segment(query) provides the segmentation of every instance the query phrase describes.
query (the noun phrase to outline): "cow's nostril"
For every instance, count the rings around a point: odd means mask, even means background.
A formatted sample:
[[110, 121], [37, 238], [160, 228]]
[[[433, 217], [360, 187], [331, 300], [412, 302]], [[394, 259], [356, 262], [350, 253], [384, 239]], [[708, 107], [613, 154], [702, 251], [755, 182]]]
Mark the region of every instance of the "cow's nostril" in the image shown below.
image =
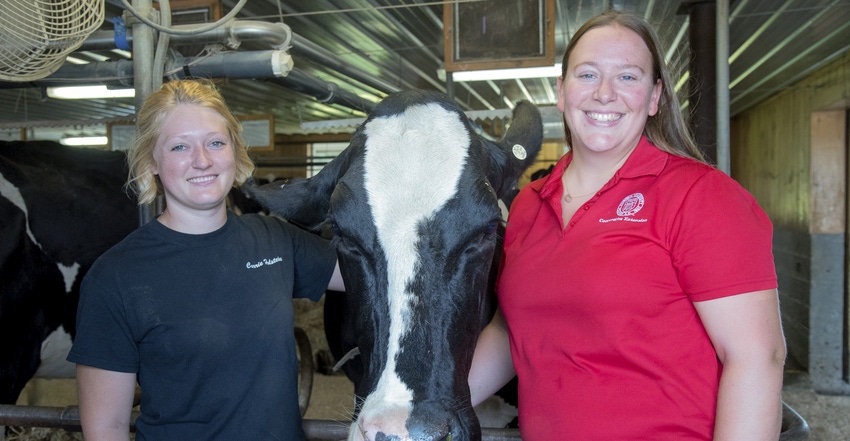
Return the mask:
[[428, 424], [418, 425], [414, 424], [412, 425], [408, 425], [408, 432], [411, 439], [418, 440], [441, 441], [451, 441], [453, 438], [453, 433], [449, 426], [445, 425], [434, 425]]

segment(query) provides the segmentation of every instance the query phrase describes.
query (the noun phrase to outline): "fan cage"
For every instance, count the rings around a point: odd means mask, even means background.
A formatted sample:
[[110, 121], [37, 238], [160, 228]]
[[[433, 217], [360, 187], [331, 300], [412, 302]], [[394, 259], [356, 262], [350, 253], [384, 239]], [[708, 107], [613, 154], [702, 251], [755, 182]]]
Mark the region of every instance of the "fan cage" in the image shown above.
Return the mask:
[[103, 24], [105, 13], [105, 0], [5, 0], [0, 3], [0, 80], [22, 82], [37, 80], [52, 74], [63, 64], [68, 54], [79, 48], [88, 36]]

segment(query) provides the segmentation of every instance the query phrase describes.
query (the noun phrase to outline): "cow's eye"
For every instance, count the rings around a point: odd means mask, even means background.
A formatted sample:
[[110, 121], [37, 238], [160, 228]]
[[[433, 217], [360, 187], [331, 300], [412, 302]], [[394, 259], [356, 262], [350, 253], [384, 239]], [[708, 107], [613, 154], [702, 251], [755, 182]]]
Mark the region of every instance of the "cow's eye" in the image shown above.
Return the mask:
[[499, 221], [494, 219], [494, 220], [489, 221], [485, 230], [485, 235], [491, 235], [497, 231], [499, 223]]
[[341, 235], [341, 230], [339, 226], [335, 222], [330, 224], [331, 230], [335, 237]]

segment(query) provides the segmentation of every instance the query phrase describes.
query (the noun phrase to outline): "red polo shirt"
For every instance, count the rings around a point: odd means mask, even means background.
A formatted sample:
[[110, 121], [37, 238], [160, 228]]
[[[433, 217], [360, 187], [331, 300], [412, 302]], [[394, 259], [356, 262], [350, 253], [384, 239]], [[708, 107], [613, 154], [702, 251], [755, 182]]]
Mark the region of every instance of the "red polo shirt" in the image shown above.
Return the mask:
[[499, 300], [509, 328], [512, 355], [520, 384], [519, 419], [524, 441], [563, 440], [712, 439], [718, 383], [722, 367], [692, 302], [778, 287], [772, 253], [772, 225], [753, 197], [729, 176], [703, 163], [662, 152], [644, 138], [612, 179], [573, 216], [566, 228], [561, 219], [562, 173], [573, 157], [569, 153], [558, 162], [550, 176], [527, 185], [513, 203], [505, 236], [503, 266], [499, 282]]

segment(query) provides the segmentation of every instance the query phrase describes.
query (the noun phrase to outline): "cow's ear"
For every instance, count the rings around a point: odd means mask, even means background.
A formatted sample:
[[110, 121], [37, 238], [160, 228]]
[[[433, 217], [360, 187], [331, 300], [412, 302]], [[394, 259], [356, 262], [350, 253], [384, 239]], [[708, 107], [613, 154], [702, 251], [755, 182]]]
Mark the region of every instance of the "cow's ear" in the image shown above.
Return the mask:
[[490, 152], [490, 159], [491, 165], [488, 172], [488, 178], [499, 198], [503, 199], [515, 192], [516, 183], [524, 171], [533, 164], [542, 146], [543, 134], [542, 118], [538, 109], [532, 104], [526, 101], [520, 101], [513, 110], [511, 123], [503, 139], [495, 143], [485, 142]]
[[339, 180], [348, 170], [352, 147], [349, 146], [314, 176], [310, 178], [296, 178], [282, 182], [273, 182], [258, 187], [252, 180], [247, 181], [241, 188], [248, 196], [256, 200], [273, 214], [277, 215], [303, 228], [315, 230], [326, 220], [328, 213], [330, 196]]

